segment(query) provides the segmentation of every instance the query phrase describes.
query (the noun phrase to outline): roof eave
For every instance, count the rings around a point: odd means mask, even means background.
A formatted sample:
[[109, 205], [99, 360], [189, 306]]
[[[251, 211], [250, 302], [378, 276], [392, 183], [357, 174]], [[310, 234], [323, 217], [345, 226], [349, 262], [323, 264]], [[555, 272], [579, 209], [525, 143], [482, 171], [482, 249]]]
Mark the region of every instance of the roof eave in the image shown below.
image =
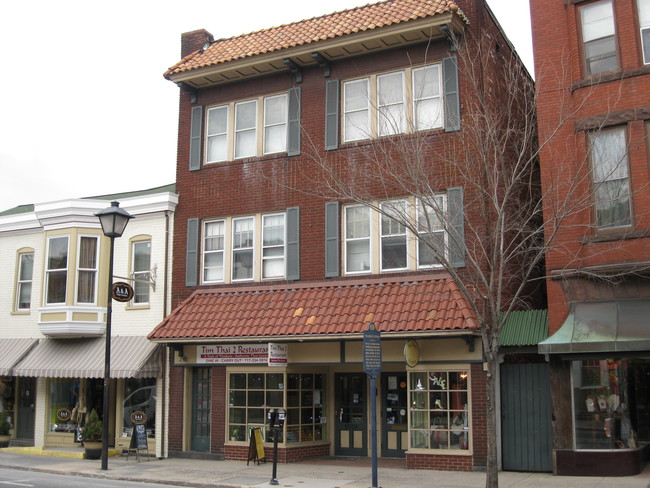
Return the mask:
[[303, 44], [293, 47], [218, 63], [208, 66], [173, 73], [167, 72], [164, 77], [175, 83], [182, 83], [195, 89], [199, 89], [282, 72], [290, 72], [284, 60], [288, 58], [301, 68], [306, 67], [317, 66], [318, 62], [312, 57], [312, 53], [318, 53], [330, 63], [353, 57], [446, 38], [441, 26], [447, 26], [455, 35], [462, 35], [467, 25], [456, 13], [450, 12], [421, 19], [393, 24], [364, 31]]

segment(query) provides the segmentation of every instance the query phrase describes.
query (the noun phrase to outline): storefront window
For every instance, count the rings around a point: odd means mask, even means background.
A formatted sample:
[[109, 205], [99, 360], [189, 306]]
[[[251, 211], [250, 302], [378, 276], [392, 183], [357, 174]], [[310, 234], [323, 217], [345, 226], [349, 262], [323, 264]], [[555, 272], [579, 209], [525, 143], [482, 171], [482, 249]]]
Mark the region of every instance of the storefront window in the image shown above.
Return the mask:
[[136, 412], [141, 412], [145, 414], [146, 418], [145, 425], [146, 425], [147, 437], [154, 438], [155, 434], [156, 394], [156, 378], [137, 379], [133, 378], [124, 379], [123, 421], [122, 430], [123, 436], [130, 436], [133, 431], [134, 424], [132, 416]]
[[585, 360], [572, 362], [572, 377], [575, 424], [575, 439], [576, 449], [610, 449], [635, 448], [648, 442], [649, 411], [647, 406], [649, 395], [647, 380], [650, 370], [650, 362], [643, 360], [604, 359], [602, 360]]
[[[287, 442], [302, 442], [325, 439], [325, 429], [321, 423], [325, 409], [325, 374], [248, 373], [230, 373], [229, 380], [228, 439], [232, 441], [249, 441], [251, 428], [261, 428], [264, 438], [267, 442], [272, 440], [272, 433], [268, 425], [268, 413], [271, 408], [285, 408], [287, 412], [285, 426]], [[284, 442], [283, 430], [278, 430], [278, 442]], [[285, 406], [285, 389], [287, 397]]]
[[461, 371], [437, 371], [411, 372], [409, 376], [410, 402], [410, 448], [457, 450], [467, 450], [469, 443], [468, 375], [467, 371]]
[[102, 380], [98, 379], [72, 378], [59, 378], [50, 380], [50, 405], [49, 428], [51, 432], [75, 432], [77, 426], [83, 426], [91, 410], [95, 407], [101, 419], [102, 415], [101, 405], [102, 401]]

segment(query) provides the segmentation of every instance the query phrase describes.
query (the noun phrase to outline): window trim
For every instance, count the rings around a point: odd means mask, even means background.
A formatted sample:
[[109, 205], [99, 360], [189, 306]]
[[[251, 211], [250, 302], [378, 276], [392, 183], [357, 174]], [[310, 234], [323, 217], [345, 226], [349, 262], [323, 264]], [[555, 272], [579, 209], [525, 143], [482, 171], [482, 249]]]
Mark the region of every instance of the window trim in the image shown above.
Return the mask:
[[[343, 208], [343, 217], [342, 221], [343, 229], [343, 251], [344, 275], [355, 275], [372, 273], [374, 259], [373, 246], [373, 242], [372, 238], [374, 233], [373, 228], [373, 213], [371, 208], [360, 204], [344, 205]], [[360, 242], [362, 241], [368, 241], [368, 255], [369, 259], [368, 270], [360, 270], [352, 271], [348, 270], [348, 242]], [[366, 209], [368, 213], [368, 225], [369, 229], [368, 236], [348, 238], [347, 226], [348, 222], [348, 210], [353, 208]]]
[[[32, 306], [33, 283], [35, 251], [31, 248], [20, 249], [17, 253], [16, 269], [15, 292], [14, 307], [13, 311], [17, 313], [29, 313]], [[22, 279], [23, 257], [27, 256], [32, 255], [32, 267], [30, 279]], [[21, 293], [22, 287], [28, 283], [30, 287], [29, 298], [29, 306], [21, 309], [20, 304]]]
[[[232, 219], [231, 229], [230, 233], [231, 237], [231, 246], [229, 251], [231, 266], [231, 280], [233, 283], [240, 282], [254, 281], [256, 274], [256, 260], [257, 256], [256, 249], [256, 241], [258, 233], [257, 230], [257, 220], [256, 216], [246, 216], [242, 217], [237, 217]], [[242, 278], [235, 278], [235, 257], [236, 253], [245, 254], [243, 253], [252, 253], [251, 263], [252, 261], [251, 275], [250, 277]], [[241, 221], [247, 221], [248, 219], [252, 224], [250, 229], [241, 232], [253, 233], [250, 246], [242, 246], [235, 248], [235, 244], [236, 222]]]
[[[421, 264], [420, 259], [420, 249], [421, 235], [430, 233], [430, 229], [419, 231], [416, 241], [416, 260], [418, 269], [438, 269], [444, 267], [443, 263], [435, 264]], [[441, 232], [443, 236], [445, 259], [449, 259], [449, 233], [442, 223], [440, 229], [436, 229], [434, 233]], [[448, 216], [448, 199], [447, 194], [441, 193], [434, 195], [436, 200], [440, 199], [442, 202], [442, 213]], [[417, 200], [416, 205], [416, 224], [419, 230], [419, 227], [420, 208], [425, 205], [421, 200]]]
[[[47, 248], [45, 266], [45, 276], [43, 300], [45, 306], [53, 306], [66, 304], [67, 300], [69, 287], [68, 279], [70, 252], [70, 235], [64, 234], [47, 236]], [[49, 269], [49, 263], [51, 251], [51, 242], [58, 239], [66, 239], [66, 264], [65, 268], [57, 268]], [[51, 274], [56, 273], [57, 272], [62, 274], [65, 273], [65, 279], [64, 300], [61, 302], [49, 302], [49, 287]]]
[[[282, 279], [286, 277], [287, 271], [287, 217], [286, 212], [281, 213], [261, 214], [261, 225], [260, 246], [261, 250], [260, 257], [260, 272], [262, 280], [269, 280]], [[278, 217], [282, 216], [283, 238], [282, 245], [273, 245], [265, 246], [264, 242], [265, 220], [272, 217]], [[282, 260], [284, 271], [282, 275], [272, 276], [265, 276], [265, 261], [274, 261], [277, 260]], [[282, 247], [282, 257], [277, 256], [265, 257], [264, 252], [266, 249]]]
[[[138, 280], [150, 282], [152, 251], [153, 249], [151, 236], [147, 235], [142, 235], [130, 239], [130, 250], [131, 256], [129, 261], [130, 271], [129, 275], [133, 280], [134, 298], [130, 301], [129, 306], [133, 308], [147, 308], [151, 303], [151, 291], [150, 284], [146, 283], [147, 291], [147, 302], [136, 302], [136, 286], [141, 285], [146, 285], [143, 283], [138, 283], [134, 280]], [[135, 247], [140, 244], [145, 244], [149, 243], [149, 269], [145, 271], [135, 271], [135, 260], [136, 256]], [[143, 278], [139, 278], [139, 275], [143, 275], [147, 275]]]
[[[408, 249], [409, 245], [409, 231], [403, 224], [398, 221], [396, 221], [383, 213], [384, 212], [389, 213], [391, 209], [383, 210], [384, 206], [394, 206], [403, 203], [404, 207], [398, 211], [405, 212], [405, 213], [410, 212], [410, 207], [408, 199], [398, 199], [380, 202], [379, 206], [383, 211], [379, 214], [379, 238], [379, 266], [380, 272], [389, 272], [404, 271], [410, 269], [411, 254]], [[405, 267], [388, 268], [384, 268], [384, 240], [391, 237], [403, 237], [405, 249]], [[403, 232], [384, 234], [384, 223], [385, 219], [389, 219], [395, 221], [397, 225], [403, 228]]]
[[[226, 263], [227, 261], [227, 252], [229, 245], [226, 219], [218, 219], [214, 220], [207, 220], [203, 222], [201, 236], [201, 284], [221, 283], [225, 282], [227, 267]], [[212, 280], [206, 280], [206, 266], [205, 259], [206, 253], [221, 253], [222, 257], [222, 271], [220, 279]], [[223, 248], [219, 250], [206, 250], [206, 242], [207, 234], [206, 229], [209, 224], [218, 224], [223, 223], [223, 233], [218, 235], [223, 236]]]

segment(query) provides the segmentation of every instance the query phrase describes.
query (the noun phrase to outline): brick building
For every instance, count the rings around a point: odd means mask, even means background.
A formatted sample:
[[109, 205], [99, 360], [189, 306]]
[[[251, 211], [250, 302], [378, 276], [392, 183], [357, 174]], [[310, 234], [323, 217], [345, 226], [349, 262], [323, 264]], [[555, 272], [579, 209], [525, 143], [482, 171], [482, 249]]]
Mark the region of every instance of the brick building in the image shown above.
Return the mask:
[[[481, 218], [463, 203], [468, 196], [460, 176], [441, 163], [426, 175], [436, 182], [430, 204], [374, 181], [370, 152], [389, 148], [392, 141], [424, 141], [426, 159], [433, 161], [441, 146], [463, 151], [463, 108], [474, 96], [460, 73], [453, 37], [463, 39], [487, 30], [493, 34], [494, 49], [511, 49], [484, 1], [391, 0], [219, 41], [203, 29], [182, 35], [182, 60], [164, 74], [180, 87], [177, 186], [181, 202], [176, 211], [173, 293], [174, 312], [149, 334], [152, 341], [169, 345], [173, 351], [170, 377], [169, 450], [171, 455], [201, 455], [246, 460], [254, 430], [259, 428], [266, 449], [272, 447], [267, 418], [270, 408], [286, 408], [286, 421], [278, 436], [282, 462], [329, 455], [370, 456], [370, 393], [362, 355], [363, 332], [373, 323], [382, 336], [382, 371], [377, 383], [379, 456], [406, 458], [407, 467], [467, 470], [484, 468], [487, 456], [484, 359], [479, 324], [448, 270], [424, 242], [438, 243], [444, 262], [462, 271], [465, 266], [464, 223]], [[361, 181], [374, 206], [329, 194], [325, 159], [338, 177], [347, 174], [347, 181]], [[422, 232], [415, 236], [393, 217], [399, 213], [422, 219]], [[455, 226], [453, 232], [423, 216], [443, 212]]]
[[645, 447], [650, 439], [649, 395], [647, 378], [650, 373], [650, 330], [647, 323], [650, 310], [650, 212], [648, 138], [650, 123], [650, 0], [600, 0], [596, 1], [530, 0], [538, 98], [539, 144], [546, 144], [540, 157], [545, 195], [555, 195], [545, 202], [546, 219], [562, 219], [561, 228], [547, 255], [549, 327], [553, 335], [541, 344], [539, 350], [550, 358], [554, 421], [554, 469], [557, 474], [616, 475], [638, 473], [643, 463]]

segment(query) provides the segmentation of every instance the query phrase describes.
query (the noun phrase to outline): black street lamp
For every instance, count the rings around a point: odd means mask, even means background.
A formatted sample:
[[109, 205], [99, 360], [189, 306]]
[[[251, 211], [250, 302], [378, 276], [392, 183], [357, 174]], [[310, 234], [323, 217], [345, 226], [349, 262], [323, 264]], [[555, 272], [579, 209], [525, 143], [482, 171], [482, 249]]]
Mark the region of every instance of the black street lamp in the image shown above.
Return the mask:
[[103, 429], [101, 459], [101, 469], [107, 471], [108, 467], [109, 407], [110, 358], [111, 352], [111, 326], [112, 304], [112, 289], [114, 246], [114, 239], [122, 236], [128, 222], [133, 216], [123, 209], [119, 207], [119, 202], [113, 201], [111, 206], [102, 210], [94, 215], [99, 218], [104, 235], [110, 239], [109, 267], [108, 272], [107, 308], [106, 317], [105, 346], [104, 380], [103, 389]]

